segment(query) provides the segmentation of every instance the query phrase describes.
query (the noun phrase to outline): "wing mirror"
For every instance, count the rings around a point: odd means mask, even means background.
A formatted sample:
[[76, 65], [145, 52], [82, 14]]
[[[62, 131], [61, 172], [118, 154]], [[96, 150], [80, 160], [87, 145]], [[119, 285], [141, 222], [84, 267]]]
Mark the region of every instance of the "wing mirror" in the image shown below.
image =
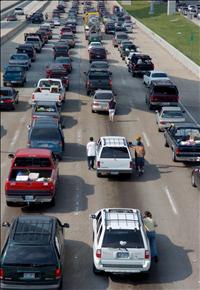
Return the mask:
[[61, 225], [63, 226], [61, 227], [65, 228], [69, 228], [71, 226], [67, 223], [65, 223]]
[[27, 129], [30, 130], [31, 126], [29, 125], [27, 125]]
[[5, 227], [10, 227], [10, 223], [6, 221], [2, 223], [2, 226]]
[[92, 219], [96, 219], [96, 215], [95, 214], [91, 214], [88, 216]]
[[9, 158], [14, 158], [16, 156], [12, 153], [11, 153], [9, 154], [8, 155]]

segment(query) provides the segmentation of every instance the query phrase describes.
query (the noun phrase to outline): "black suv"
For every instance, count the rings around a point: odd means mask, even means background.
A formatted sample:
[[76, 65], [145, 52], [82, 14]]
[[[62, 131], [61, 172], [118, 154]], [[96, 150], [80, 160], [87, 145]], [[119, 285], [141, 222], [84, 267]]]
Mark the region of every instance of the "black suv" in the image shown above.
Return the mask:
[[16, 49], [18, 54], [19, 53], [26, 53], [28, 55], [32, 62], [34, 62], [36, 59], [36, 53], [35, 48], [31, 45], [25, 44], [21, 44], [23, 45], [19, 45]]
[[87, 94], [88, 95], [98, 89], [111, 90], [112, 90], [112, 81], [111, 77], [112, 73], [110, 71], [106, 70], [94, 70], [92, 69], [87, 72], [88, 73], [84, 72], [86, 76], [86, 81], [85, 83]]
[[7, 221], [2, 225], [10, 227], [10, 231], [2, 251], [1, 258], [0, 278], [1, 280], [1, 289], [16, 289], [20, 290], [25, 289], [42, 289], [46, 290], [53, 289], [61, 289], [63, 273], [64, 253], [64, 237], [63, 228], [68, 228], [70, 224], [63, 224], [55, 217], [39, 215], [31, 215], [27, 216], [20, 216], [15, 219], [11, 226]]

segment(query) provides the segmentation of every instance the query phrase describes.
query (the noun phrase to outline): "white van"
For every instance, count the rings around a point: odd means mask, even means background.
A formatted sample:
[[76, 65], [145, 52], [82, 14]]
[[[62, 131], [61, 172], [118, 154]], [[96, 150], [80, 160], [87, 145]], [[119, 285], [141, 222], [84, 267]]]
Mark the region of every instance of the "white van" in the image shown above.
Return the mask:
[[131, 175], [133, 167], [132, 158], [127, 141], [125, 137], [117, 136], [104, 136], [99, 139], [97, 143], [96, 152], [96, 165], [97, 177], [101, 177], [103, 175], [112, 175], [127, 174]]

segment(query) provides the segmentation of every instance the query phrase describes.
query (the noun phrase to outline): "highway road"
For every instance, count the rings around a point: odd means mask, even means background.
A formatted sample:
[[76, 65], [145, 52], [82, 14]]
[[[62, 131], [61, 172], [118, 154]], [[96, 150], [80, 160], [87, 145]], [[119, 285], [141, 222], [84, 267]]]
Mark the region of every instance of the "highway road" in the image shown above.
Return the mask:
[[[59, 28], [54, 29], [53, 39], [45, 46], [41, 54], [37, 54], [37, 59], [28, 73], [27, 83], [24, 88], [19, 88], [20, 96], [20, 102], [16, 111], [2, 112], [1, 117], [1, 204], [2, 220], [11, 221], [16, 215], [38, 213], [57, 216], [63, 222], [68, 222], [70, 226], [65, 235], [66, 241], [64, 281], [63, 290], [128, 290], [132, 289], [143, 290], [183, 290], [195, 290], [200, 289], [200, 192], [191, 186], [191, 167], [180, 163], [173, 163], [170, 149], [164, 147], [164, 141], [163, 134], [158, 132], [155, 122], [155, 113], [148, 110], [144, 101], [145, 89], [141, 79], [132, 77], [128, 72], [125, 64], [121, 59], [117, 49], [112, 47], [111, 36], [104, 36], [104, 43], [109, 53], [108, 57], [113, 75], [113, 85], [117, 93], [118, 108], [114, 123], [110, 123], [106, 114], [91, 114], [90, 97], [86, 96], [86, 91], [84, 85], [84, 73], [89, 67], [87, 47], [87, 42], [84, 37], [81, 17], [79, 16], [76, 48], [72, 50], [73, 64], [73, 71], [70, 77], [70, 88], [63, 110], [65, 126], [64, 130], [66, 146], [63, 160], [60, 164], [60, 181], [55, 208], [49, 208], [42, 206], [35, 208], [10, 208], [6, 206], [3, 187], [9, 170], [10, 161], [7, 157], [8, 152], [14, 152], [19, 148], [26, 147], [27, 141], [27, 126], [30, 122], [31, 111], [29, 103], [34, 85], [44, 74], [45, 66], [53, 60], [52, 46], [59, 36]], [[138, 208], [143, 211], [149, 208], [158, 224], [157, 238], [160, 262], [153, 265], [149, 276], [145, 278], [140, 275], [135, 275], [124, 277], [112, 276], [95, 276], [92, 272], [92, 228], [89, 214], [103, 207], [129, 207]], [[85, 145], [91, 135], [96, 139], [104, 135], [116, 135], [123, 136], [132, 141], [137, 133], [141, 134], [147, 151], [145, 173], [141, 178], [134, 174], [131, 180], [119, 178], [96, 178], [96, 172], [87, 170]], [[190, 113], [188, 117], [200, 122], [200, 99], [198, 79], [194, 76], [182, 65], [175, 60], [162, 48], [136, 28], [131, 37], [141, 50], [151, 55], [156, 68], [166, 71], [172, 78], [178, 86], [183, 104]], [[1, 47], [1, 54], [2, 68], [7, 62], [11, 53], [15, 52], [15, 48], [19, 43], [23, 43], [24, 32], [36, 30], [36, 25], [29, 25], [27, 28]], [[56, 5], [56, 1], [52, 1], [47, 10], [52, 10]], [[6, 233], [4, 229], [2, 235], [2, 241]]]
[[8, 1], [2, 0], [1, 3], [1, 8], [0, 9], [2, 10], [6, 8], [7, 8], [13, 4], [17, 3], [19, 1], [15, 0], [17, 1], [12, 0]]

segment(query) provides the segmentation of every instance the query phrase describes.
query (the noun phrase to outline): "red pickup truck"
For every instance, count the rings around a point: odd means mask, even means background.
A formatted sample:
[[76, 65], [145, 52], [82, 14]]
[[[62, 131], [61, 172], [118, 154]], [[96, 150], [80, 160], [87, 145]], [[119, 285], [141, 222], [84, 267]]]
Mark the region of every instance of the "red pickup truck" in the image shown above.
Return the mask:
[[43, 149], [26, 148], [20, 149], [14, 154], [7, 155], [12, 159], [9, 175], [6, 181], [5, 186], [6, 202], [8, 206], [20, 206], [33, 204], [48, 203], [52, 206], [56, 205], [55, 204], [55, 198], [58, 180], [58, 176], [59, 172], [58, 167], [58, 162], [55, 157], [53, 153], [49, 150]]

